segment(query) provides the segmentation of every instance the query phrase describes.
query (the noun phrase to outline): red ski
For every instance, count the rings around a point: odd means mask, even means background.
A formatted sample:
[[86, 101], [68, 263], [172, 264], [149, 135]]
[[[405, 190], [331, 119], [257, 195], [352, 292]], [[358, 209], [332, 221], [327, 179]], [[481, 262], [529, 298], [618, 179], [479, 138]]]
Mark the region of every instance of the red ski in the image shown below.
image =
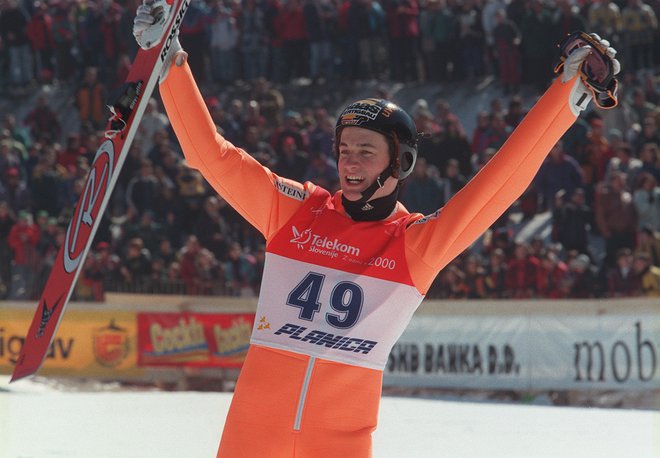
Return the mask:
[[180, 26], [184, 15], [192, 0], [166, 0], [171, 6], [165, 27], [163, 37], [167, 37], [151, 49], [138, 51], [120, 95], [109, 108], [111, 112], [106, 133], [106, 138], [97, 151], [67, 230], [66, 235], [46, 284], [14, 369], [11, 382], [31, 375], [38, 371], [52, 342], [97, 229], [149, 99], [157, 83], [166, 56]]

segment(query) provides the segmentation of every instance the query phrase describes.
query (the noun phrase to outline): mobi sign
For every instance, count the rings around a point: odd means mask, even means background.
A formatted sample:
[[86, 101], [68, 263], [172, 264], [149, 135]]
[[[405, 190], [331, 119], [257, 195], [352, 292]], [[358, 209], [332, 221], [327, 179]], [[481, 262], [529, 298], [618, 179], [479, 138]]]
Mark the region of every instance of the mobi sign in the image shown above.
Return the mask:
[[636, 321], [634, 325], [634, 338], [611, 340], [599, 339], [576, 341], [574, 345], [574, 381], [582, 383], [600, 383], [615, 382], [623, 385], [626, 381], [652, 382], [657, 373], [660, 342], [657, 334], [645, 332], [642, 321]]

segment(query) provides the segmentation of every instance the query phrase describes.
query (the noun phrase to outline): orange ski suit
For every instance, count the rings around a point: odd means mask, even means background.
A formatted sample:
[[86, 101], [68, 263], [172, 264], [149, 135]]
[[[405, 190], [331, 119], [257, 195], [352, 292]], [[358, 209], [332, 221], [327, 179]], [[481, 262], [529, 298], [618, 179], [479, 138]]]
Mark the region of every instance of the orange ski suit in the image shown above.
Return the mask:
[[189, 165], [199, 170], [217, 192], [266, 237], [267, 245], [266, 265], [250, 348], [239, 377], [218, 450], [218, 457], [255, 458], [325, 457], [360, 458], [372, 456], [371, 434], [376, 428], [383, 373], [388, 354], [439, 271], [483, 233], [527, 188], [550, 149], [578, 117], [570, 108], [569, 97], [577, 79], [564, 83], [556, 80], [489, 163], [441, 209], [430, 215], [410, 214], [399, 202], [393, 214], [384, 221], [355, 222], [343, 211], [340, 191], [333, 196], [311, 182], [302, 184], [279, 177], [218, 134], [187, 64], [173, 67], [159, 88], [169, 117]]

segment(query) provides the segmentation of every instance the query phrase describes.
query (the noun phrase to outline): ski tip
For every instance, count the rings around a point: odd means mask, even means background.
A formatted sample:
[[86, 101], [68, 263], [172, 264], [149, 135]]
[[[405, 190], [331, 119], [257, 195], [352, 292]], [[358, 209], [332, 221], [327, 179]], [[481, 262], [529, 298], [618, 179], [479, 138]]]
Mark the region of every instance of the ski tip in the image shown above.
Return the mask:
[[14, 382], [30, 376], [34, 374], [38, 368], [33, 369], [17, 364], [15, 367], [9, 382], [10, 384]]

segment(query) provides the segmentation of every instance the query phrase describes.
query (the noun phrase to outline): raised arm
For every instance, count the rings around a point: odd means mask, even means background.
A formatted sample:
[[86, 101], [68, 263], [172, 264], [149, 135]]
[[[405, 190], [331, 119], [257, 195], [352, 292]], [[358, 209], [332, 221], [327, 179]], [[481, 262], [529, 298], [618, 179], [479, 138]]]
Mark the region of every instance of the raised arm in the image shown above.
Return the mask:
[[[538, 101], [496, 154], [481, 171], [433, 217], [426, 218], [410, 226], [406, 233], [407, 255], [415, 283], [422, 293], [426, 291], [439, 271], [477, 239], [528, 187], [549, 151], [575, 121], [580, 111], [584, 109], [592, 96], [578, 70], [589, 51], [583, 48], [577, 51], [572, 60], [567, 60], [563, 72]], [[618, 61], [614, 68], [618, 72]]]
[[261, 165], [251, 156], [225, 139], [218, 133], [191, 73], [189, 66], [184, 62], [182, 66], [172, 65], [165, 80], [160, 86], [160, 91], [168, 116], [185, 155], [188, 165], [200, 171], [205, 178], [223, 198], [264, 235], [267, 239], [280, 228], [313, 190], [314, 185], [310, 183], [305, 185], [279, 177]]

